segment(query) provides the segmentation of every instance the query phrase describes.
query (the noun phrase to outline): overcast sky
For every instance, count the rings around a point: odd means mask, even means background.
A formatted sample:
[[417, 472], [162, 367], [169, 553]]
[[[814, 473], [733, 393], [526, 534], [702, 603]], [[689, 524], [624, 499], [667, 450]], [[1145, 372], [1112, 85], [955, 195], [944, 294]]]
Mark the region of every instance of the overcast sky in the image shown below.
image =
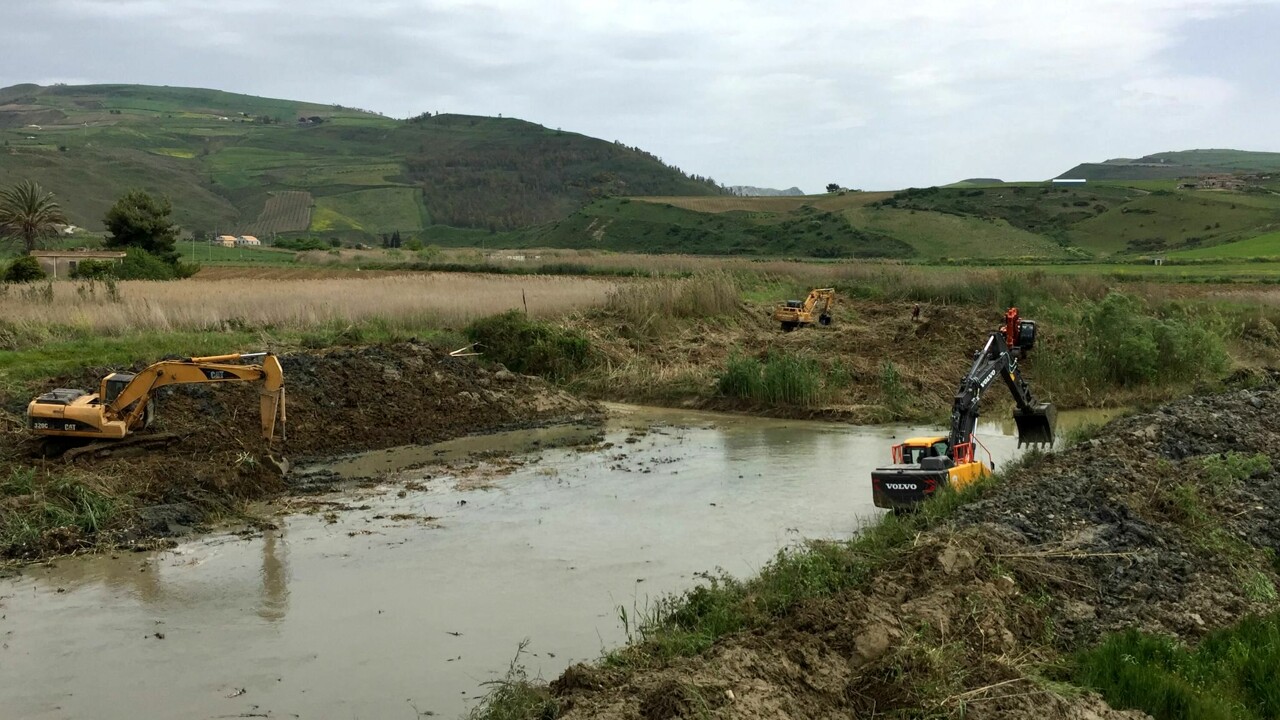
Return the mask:
[[828, 182], [869, 189], [941, 184], [968, 177], [1043, 180], [1079, 162], [1201, 146], [1280, 151], [1280, 0], [902, 0], [891, 2], [804, 0], [739, 1], [333, 0], [3, 0], [4, 48], [0, 52], [0, 85], [109, 82], [192, 86], [361, 107], [400, 117], [431, 111], [511, 116], [642, 147], [682, 168], [727, 183], [820, 190]]

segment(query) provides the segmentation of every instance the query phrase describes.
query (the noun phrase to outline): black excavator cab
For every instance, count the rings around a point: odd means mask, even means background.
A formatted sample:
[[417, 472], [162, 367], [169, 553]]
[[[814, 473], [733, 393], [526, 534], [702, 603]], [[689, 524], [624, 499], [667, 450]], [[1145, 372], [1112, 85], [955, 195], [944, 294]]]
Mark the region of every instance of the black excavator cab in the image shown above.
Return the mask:
[[1054, 430], [1056, 423], [1056, 407], [1051, 403], [1040, 403], [1026, 409], [1015, 409], [1013, 415], [1017, 430], [1019, 447], [1026, 445], [1051, 445], [1055, 440]]
[[1034, 346], [1036, 338], [1037, 330], [1035, 321], [1024, 320], [1020, 321], [1018, 331], [1015, 342], [1015, 346], [1021, 357], [1025, 357]]

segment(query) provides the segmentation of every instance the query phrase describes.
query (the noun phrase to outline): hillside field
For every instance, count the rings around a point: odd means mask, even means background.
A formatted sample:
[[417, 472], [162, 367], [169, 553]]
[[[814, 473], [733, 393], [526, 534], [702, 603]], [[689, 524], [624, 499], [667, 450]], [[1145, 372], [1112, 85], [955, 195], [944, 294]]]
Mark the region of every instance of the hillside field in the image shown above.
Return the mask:
[[[57, 194], [74, 224], [96, 231], [107, 208], [128, 189], [140, 188], [170, 197], [177, 221], [187, 230], [230, 233], [303, 232], [310, 228], [296, 212], [280, 226], [274, 221], [283, 192], [309, 192], [332, 224], [372, 241], [379, 232], [420, 231], [426, 219], [443, 226], [505, 230], [556, 221], [599, 194], [715, 195], [726, 191], [703, 179], [690, 177], [642, 150], [514, 119], [438, 114], [398, 120], [367, 111], [339, 106], [255, 97], [211, 90], [128, 85], [52, 86], [20, 85], [0, 90], [0, 186], [32, 179]], [[376, 195], [348, 195], [361, 191], [378, 191]]]

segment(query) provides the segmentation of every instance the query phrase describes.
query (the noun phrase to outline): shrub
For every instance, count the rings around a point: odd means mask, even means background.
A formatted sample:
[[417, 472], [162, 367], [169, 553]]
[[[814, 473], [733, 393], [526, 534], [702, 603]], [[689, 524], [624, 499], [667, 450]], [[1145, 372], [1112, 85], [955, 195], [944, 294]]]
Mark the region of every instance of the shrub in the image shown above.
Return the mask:
[[1158, 379], [1191, 379], [1207, 373], [1219, 373], [1227, 366], [1228, 358], [1222, 339], [1192, 319], [1185, 317], [1155, 318], [1140, 300], [1120, 293], [1112, 293], [1099, 302], [1090, 304], [1085, 310], [1083, 319], [1087, 340], [1086, 360], [1097, 365], [1096, 369], [1103, 378], [1120, 385], [1148, 384]]
[[114, 262], [103, 260], [83, 260], [70, 272], [70, 276], [75, 279], [101, 280], [117, 277], [117, 268]]
[[3, 281], [9, 283], [27, 283], [44, 279], [46, 274], [35, 257], [29, 256], [22, 256], [11, 262], [4, 272]]
[[531, 320], [517, 309], [505, 313], [475, 320], [465, 330], [470, 341], [477, 343], [486, 358], [503, 364], [512, 371], [539, 375], [557, 380], [565, 380], [589, 366], [594, 359], [590, 341], [581, 332], [555, 326], [549, 323]]
[[185, 263], [172, 264], [157, 256], [141, 248], [129, 247], [125, 258], [115, 270], [119, 279], [138, 280], [169, 280], [185, 278], [192, 276], [199, 270], [199, 266]]

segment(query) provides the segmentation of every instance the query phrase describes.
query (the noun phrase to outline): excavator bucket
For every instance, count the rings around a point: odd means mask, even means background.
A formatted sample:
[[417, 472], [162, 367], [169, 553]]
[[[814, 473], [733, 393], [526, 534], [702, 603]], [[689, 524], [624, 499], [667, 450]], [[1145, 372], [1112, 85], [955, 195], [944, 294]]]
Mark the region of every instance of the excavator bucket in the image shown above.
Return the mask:
[[1019, 448], [1023, 445], [1051, 445], [1054, 440], [1054, 427], [1056, 423], [1056, 407], [1050, 403], [1041, 403], [1027, 410], [1014, 410], [1014, 418], [1017, 429]]

